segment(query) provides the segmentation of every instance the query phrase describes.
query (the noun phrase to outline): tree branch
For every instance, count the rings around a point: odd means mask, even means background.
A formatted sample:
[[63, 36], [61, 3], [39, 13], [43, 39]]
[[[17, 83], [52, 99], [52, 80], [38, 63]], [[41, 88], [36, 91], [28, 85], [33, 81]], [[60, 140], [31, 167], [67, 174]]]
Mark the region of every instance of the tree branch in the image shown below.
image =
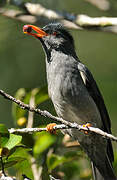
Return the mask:
[[[31, 167], [33, 174], [35, 180], [39, 180], [39, 171], [36, 162], [35, 164], [36, 160], [34, 156], [33, 158], [32, 154], [30, 157]], [[29, 129], [33, 127], [34, 116], [34, 112], [30, 112], [29, 110], [28, 116], [28, 120], [27, 124], [26, 129]], [[29, 103], [30, 108], [31, 107], [35, 107], [35, 92], [33, 91], [32, 90], [31, 95]], [[40, 179], [41, 180], [41, 177]]]
[[[18, 20], [19, 20], [26, 23], [39, 24], [43, 25], [46, 23], [53, 22], [51, 21], [56, 20], [60, 22], [66, 26], [67, 28], [74, 29], [78, 29], [82, 30], [86, 29], [89, 30], [93, 30], [100, 31], [117, 33], [117, 17], [95, 17], [95, 18], [87, 16], [88, 15], [78, 14], [76, 15], [72, 13], [73, 14], [71, 14], [67, 12], [59, 13], [53, 10], [48, 9], [39, 4], [30, 3], [26, 3], [21, 6], [20, 4], [20, 9], [22, 6], [22, 10], [21, 11], [15, 10], [11, 10], [0, 8], [0, 14], [2, 14], [4, 16]], [[27, 14], [23, 13], [25, 8], [26, 13]]]
[[[104, 137], [105, 138], [112, 140], [117, 142], [117, 137], [116, 137], [111, 134], [109, 134], [105, 132], [98, 128], [92, 127], [84, 127], [81, 125], [76, 124], [78, 123], [72, 123], [61, 118], [54, 116], [47, 111], [44, 110], [43, 112], [42, 110], [32, 107], [31, 107], [27, 104], [23, 103], [22, 101], [18, 100], [15, 98], [6, 93], [2, 90], [0, 90], [0, 95], [1, 95], [5, 98], [14, 102], [19, 105], [22, 109], [25, 109], [29, 111], [34, 112], [42, 116], [47, 117], [57, 122], [63, 123], [61, 125], [57, 125], [53, 128], [56, 130], [57, 129], [64, 129], [75, 128], [79, 130], [80, 132], [81, 130], [90, 132], [95, 133]], [[22, 129], [10, 129], [9, 132], [12, 133], [29, 133], [45, 131], [48, 129], [45, 128], [26, 128]]]
[[2, 172], [2, 174], [0, 174], [0, 180], [16, 180], [16, 178], [14, 177], [5, 176]]
[[[109, 139], [113, 141], [116, 141], [117, 143], [117, 137], [116, 137], [111, 134], [109, 134], [105, 132], [98, 128], [92, 127], [84, 127], [81, 125], [79, 125], [75, 123], [70, 123], [73, 125], [69, 126], [68, 126], [64, 124], [54, 126], [53, 129], [56, 130], [66, 129], [73, 128], [78, 129], [80, 131], [86, 131], [95, 133], [104, 137], [105, 138]], [[9, 132], [12, 133], [22, 133], [20, 134], [24, 133], [28, 133], [31, 134], [37, 132], [47, 131], [47, 128], [28, 128], [16, 129], [13, 128], [9, 129]]]
[[106, 0], [84, 0], [95, 6], [101, 10], [106, 11], [110, 9], [110, 2]]
[[[47, 128], [27, 128], [17, 129], [11, 128], [10, 130], [9, 128], [9, 133], [18, 133], [22, 134], [23, 133], [27, 133], [31, 134], [37, 132], [47, 131]], [[52, 128], [55, 130], [64, 129], [68, 129], [69, 127], [63, 124], [59, 125], [57, 125]]]

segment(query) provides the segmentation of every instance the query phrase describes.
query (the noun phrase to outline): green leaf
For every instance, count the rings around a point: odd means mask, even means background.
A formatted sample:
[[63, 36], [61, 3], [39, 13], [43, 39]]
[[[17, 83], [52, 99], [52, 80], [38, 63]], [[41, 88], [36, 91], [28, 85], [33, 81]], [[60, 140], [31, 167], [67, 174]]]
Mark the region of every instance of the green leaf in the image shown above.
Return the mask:
[[80, 155], [77, 151], [72, 151], [74, 152], [68, 152], [64, 154], [66, 155], [62, 156], [56, 155], [55, 154], [51, 154], [47, 159], [47, 164], [49, 171], [50, 171], [57, 167], [57, 166], [67, 162], [68, 162], [72, 161], [71, 162], [75, 159], [77, 159], [81, 156]]
[[[18, 156], [19, 157], [23, 159], [24, 159], [24, 160], [17, 163], [15, 167], [17, 170], [21, 172], [21, 174], [25, 174], [32, 179], [34, 179], [33, 176], [31, 166], [30, 158], [31, 158], [28, 152], [31, 150], [25, 147], [20, 147], [18, 146], [14, 152], [10, 157], [11, 159], [14, 158], [15, 159], [16, 157], [16, 160]], [[12, 151], [14, 148], [11, 150]]]
[[[6, 158], [3, 158], [3, 161], [5, 165], [5, 169], [6, 168], [10, 167], [16, 164], [18, 164], [26, 160], [30, 161], [29, 160], [29, 156], [27, 152], [28, 151], [30, 150], [24, 147], [24, 145], [22, 148], [20, 144], [20, 146], [16, 146], [10, 150], [7, 160]], [[0, 165], [1, 167], [1, 163]], [[20, 167], [19, 168], [20, 170]]]
[[9, 134], [8, 130], [4, 124], [0, 124], [0, 148], [5, 146], [5, 145], [7, 142], [9, 138]]
[[57, 166], [62, 164], [68, 161], [69, 160], [64, 157], [65, 156], [54, 155], [56, 154], [51, 154], [47, 159], [47, 164], [49, 171], [50, 171], [57, 167]]
[[25, 175], [31, 179], [34, 179], [31, 166], [30, 159], [25, 159], [27, 160], [22, 161], [18, 163], [17, 162], [16, 169], [22, 173], [20, 174], [27, 174]]
[[20, 157], [25, 159], [25, 161], [28, 157], [28, 153], [26, 153], [30, 150], [27, 148], [25, 148], [20, 146], [16, 146], [10, 150], [10, 154], [11, 153], [9, 157], [10, 158], [14, 158], [14, 159], [20, 156]]
[[13, 134], [10, 134], [10, 138], [9, 139], [5, 145], [4, 147], [8, 148], [10, 150], [11, 149], [21, 142], [22, 138], [22, 136]]
[[46, 132], [41, 132], [43, 133], [39, 133], [38, 138], [35, 144], [34, 148], [34, 152], [35, 154], [39, 154], [43, 152], [44, 151], [55, 142], [56, 138], [55, 136], [50, 134]]
[[[18, 163], [19, 162], [24, 161], [26, 159], [19, 157], [15, 158], [9, 158], [8, 160], [4, 161], [4, 168], [8, 168]], [[1, 161], [0, 163], [0, 171], [1, 169]]]
[[9, 156], [12, 157], [17, 157], [18, 156], [26, 158], [27, 156], [27, 152], [32, 151], [32, 149], [30, 148], [28, 148], [24, 145], [20, 144], [18, 145], [17, 145], [10, 150]]
[[5, 146], [9, 139], [9, 134], [5, 136], [1, 136], [1, 141], [0, 145], [1, 147], [5, 147]]

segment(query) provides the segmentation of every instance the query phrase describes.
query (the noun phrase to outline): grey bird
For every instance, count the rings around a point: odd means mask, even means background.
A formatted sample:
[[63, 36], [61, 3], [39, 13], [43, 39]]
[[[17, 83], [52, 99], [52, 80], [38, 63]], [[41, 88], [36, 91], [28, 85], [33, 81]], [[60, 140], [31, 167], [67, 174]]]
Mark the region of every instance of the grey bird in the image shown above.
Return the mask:
[[[73, 38], [69, 32], [59, 23], [51, 23], [42, 28], [42, 29], [32, 25], [25, 25], [23, 28], [24, 33], [31, 35], [40, 40], [46, 55], [46, 67], [48, 88], [48, 92], [51, 99], [55, 108], [57, 115], [68, 121], [77, 123], [82, 125], [83, 124], [90, 123], [94, 127], [99, 128], [108, 133], [111, 133], [111, 124], [110, 120], [103, 98], [93, 77], [91, 73], [85, 65], [81, 63], [75, 51], [74, 42]], [[69, 129], [64, 133], [67, 133], [79, 142], [82, 147], [87, 154], [91, 161], [94, 179], [95, 180], [117, 180], [113, 171], [112, 163], [114, 159], [112, 145], [110, 140], [105, 140], [102, 136], [90, 133], [88, 135], [75, 129]]]

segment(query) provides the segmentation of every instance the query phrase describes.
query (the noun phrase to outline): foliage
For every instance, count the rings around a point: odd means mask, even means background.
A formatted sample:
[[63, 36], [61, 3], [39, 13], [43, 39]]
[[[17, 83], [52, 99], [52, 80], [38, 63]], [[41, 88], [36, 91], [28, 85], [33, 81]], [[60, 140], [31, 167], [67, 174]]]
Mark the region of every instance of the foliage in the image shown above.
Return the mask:
[[[7, 128], [4, 124], [0, 124], [0, 155], [1, 155], [5, 170], [12, 167], [13, 171], [17, 170], [17, 178], [22, 179], [22, 174], [24, 174], [31, 179], [35, 179], [35, 175], [32, 166], [35, 162], [37, 171], [39, 172], [39, 169], [42, 168], [42, 171], [40, 177], [43, 179], [49, 179], [50, 174], [56, 178], [65, 179], [87, 179], [91, 176], [91, 172], [89, 168], [89, 164], [86, 158], [78, 145], [78, 150], [73, 147], [66, 148], [67, 141], [63, 143], [64, 136], [59, 132], [55, 134], [51, 134], [47, 132], [43, 132], [32, 134], [21, 134], [23, 135], [15, 134], [10, 134]], [[47, 99], [48, 101], [47, 87], [42, 87], [40, 88], [36, 88], [32, 90], [21, 88], [17, 91], [15, 97], [23, 101], [23, 102], [31, 105], [32, 99], [35, 107], [37, 107], [42, 103], [44, 103]], [[20, 127], [27, 127], [29, 119], [29, 112], [22, 109], [17, 105], [13, 103], [12, 108], [12, 113], [14, 118], [15, 126], [19, 128]], [[84, 162], [85, 160], [86, 168], [83, 167]], [[33, 158], [34, 162], [31, 162]], [[2, 164], [0, 164], [0, 165], [2, 169]], [[72, 174], [71, 172], [72, 169]]]

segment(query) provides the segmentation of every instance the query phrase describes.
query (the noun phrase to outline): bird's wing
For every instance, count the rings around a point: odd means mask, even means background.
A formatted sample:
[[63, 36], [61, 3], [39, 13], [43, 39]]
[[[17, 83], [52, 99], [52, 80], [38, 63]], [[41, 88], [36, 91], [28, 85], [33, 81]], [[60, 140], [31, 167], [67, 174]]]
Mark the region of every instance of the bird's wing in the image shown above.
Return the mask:
[[[103, 125], [103, 130], [108, 133], [111, 133], [111, 124], [109, 116], [105, 105], [104, 102], [103, 98], [95, 81], [91, 73], [86, 66], [79, 62], [78, 65], [78, 69], [82, 78], [83, 81], [90, 95], [93, 99], [100, 113]], [[112, 162], [114, 160], [113, 153], [112, 145], [110, 140], [108, 140], [108, 147], [107, 149], [109, 158], [111, 161]]]

